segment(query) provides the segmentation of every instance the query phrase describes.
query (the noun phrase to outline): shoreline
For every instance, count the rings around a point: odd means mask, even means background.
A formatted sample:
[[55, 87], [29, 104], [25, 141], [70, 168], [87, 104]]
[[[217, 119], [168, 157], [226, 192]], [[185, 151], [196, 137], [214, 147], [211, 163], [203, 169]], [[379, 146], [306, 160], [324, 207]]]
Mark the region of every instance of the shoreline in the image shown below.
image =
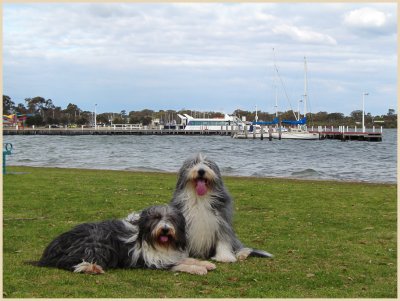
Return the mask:
[[[253, 179], [262, 180], [287, 180], [295, 182], [328, 182], [342, 184], [362, 184], [373, 185], [396, 186], [398, 182], [382, 182], [360, 181], [340, 179], [329, 179], [309, 178], [287, 177], [246, 176], [242, 175], [231, 175], [222, 173], [222, 177], [225, 179], [227, 178], [240, 179], [255, 180]], [[14, 173], [9, 171], [9, 168], [22, 168], [45, 169], [69, 170], [80, 171], [99, 171], [122, 172], [140, 173], [153, 174], [158, 174], [173, 175], [177, 176], [178, 171], [174, 172], [170, 172], [161, 170], [151, 169], [112, 169], [90, 168], [68, 167], [37, 166], [19, 165], [7, 165], [7, 170], [10, 174]]]

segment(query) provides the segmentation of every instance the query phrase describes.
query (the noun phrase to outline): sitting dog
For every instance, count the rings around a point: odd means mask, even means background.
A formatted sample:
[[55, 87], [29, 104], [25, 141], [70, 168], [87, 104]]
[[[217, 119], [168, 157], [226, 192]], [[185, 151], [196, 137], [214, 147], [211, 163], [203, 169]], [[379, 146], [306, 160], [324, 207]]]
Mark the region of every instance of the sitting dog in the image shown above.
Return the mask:
[[102, 274], [107, 268], [134, 268], [167, 269], [175, 271], [204, 275], [209, 270], [215, 269], [215, 265], [206, 261], [199, 261], [188, 257], [186, 251], [185, 220], [180, 212], [169, 206], [152, 206], [138, 213], [130, 214], [125, 220], [112, 220], [93, 223], [87, 223], [81, 224], [54, 239], [46, 248], [38, 264], [40, 266], [55, 267], [72, 271], [93, 274]]
[[170, 205], [180, 211], [185, 216], [189, 256], [206, 259], [210, 258], [216, 261], [225, 262], [233, 262], [246, 259], [249, 255], [261, 257], [273, 257], [267, 252], [244, 247], [237, 237], [232, 227], [233, 203], [232, 199], [226, 189], [222, 180], [220, 171], [216, 163], [199, 154], [198, 155], [185, 161], [179, 172], [177, 185]]

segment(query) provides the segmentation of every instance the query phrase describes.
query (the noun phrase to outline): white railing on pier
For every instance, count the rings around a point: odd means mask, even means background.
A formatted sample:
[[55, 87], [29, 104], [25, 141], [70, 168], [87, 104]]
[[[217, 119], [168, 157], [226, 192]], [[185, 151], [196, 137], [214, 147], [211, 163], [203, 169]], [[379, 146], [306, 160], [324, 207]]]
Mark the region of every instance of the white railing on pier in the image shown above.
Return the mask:
[[111, 125], [111, 128], [115, 130], [117, 129], [130, 130], [138, 130], [143, 129], [143, 125], [141, 124], [115, 124]]
[[[337, 130], [332, 126], [329, 128], [326, 127], [328, 126], [318, 126], [316, 130], [318, 132], [322, 132], [320, 133], [327, 132], [341, 132], [343, 133], [351, 131], [351, 129], [349, 129], [349, 126], [339, 126]], [[352, 132], [358, 133], [358, 132], [362, 133], [362, 127], [358, 128], [356, 127], [358, 126], [354, 126], [354, 131]], [[372, 133], [378, 132], [375, 126], [373, 126], [371, 130], [372, 130]], [[382, 134], [383, 132], [383, 126], [380, 126], [379, 132]], [[312, 126], [311, 129], [311, 131], [315, 131], [314, 128], [314, 126]]]

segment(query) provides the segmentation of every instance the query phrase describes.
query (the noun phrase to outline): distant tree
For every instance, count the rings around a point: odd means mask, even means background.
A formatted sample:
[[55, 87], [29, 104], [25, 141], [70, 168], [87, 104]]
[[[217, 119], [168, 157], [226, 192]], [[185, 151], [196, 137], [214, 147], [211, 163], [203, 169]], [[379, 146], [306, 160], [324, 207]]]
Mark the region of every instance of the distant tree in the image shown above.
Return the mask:
[[25, 114], [27, 113], [27, 109], [25, 108], [24, 104], [20, 103], [15, 107], [15, 109], [18, 113]]
[[76, 123], [76, 124], [80, 126], [83, 125], [88, 125], [90, 121], [90, 119], [86, 114], [82, 114], [77, 118]]
[[[147, 109], [145, 109], [141, 111], [133, 111], [129, 112], [129, 123], [134, 124], [138, 124], [140, 123], [144, 125], [148, 125], [151, 124], [154, 115], [158, 115], [154, 113], [154, 111]], [[169, 113], [164, 113], [164, 115], [167, 114]], [[162, 118], [162, 117], [163, 116], [159, 117]]]
[[332, 123], [341, 122], [344, 118], [344, 114], [342, 113], [331, 113], [327, 115], [328, 121]]
[[117, 115], [117, 117], [116, 115], [112, 121], [113, 124], [123, 124], [125, 123], [123, 118], [122, 117]]
[[103, 114], [98, 114], [96, 118], [97, 122], [100, 123], [108, 124], [109, 122], [109, 114], [107, 113], [101, 113]]
[[41, 110], [44, 121], [47, 124], [53, 124], [55, 119], [54, 116], [54, 109], [55, 107], [51, 99], [47, 99], [43, 104], [41, 107]]
[[129, 116], [129, 123], [132, 124], [137, 124], [141, 123], [141, 121], [140, 117], [135, 114], [133, 114]]
[[25, 124], [28, 126], [33, 126], [31, 125], [40, 126], [44, 125], [43, 117], [39, 114], [37, 114], [33, 116], [29, 116], [26, 120]]
[[384, 127], [387, 128], [396, 128], [397, 126], [397, 114], [395, 114], [395, 110], [393, 109], [389, 109], [387, 115], [382, 116], [384, 123]]
[[57, 125], [61, 123], [61, 118], [62, 118], [64, 114], [62, 108], [58, 106], [54, 106], [48, 113], [50, 116], [47, 120], [47, 124], [57, 124]]
[[78, 117], [77, 116], [76, 124], [79, 125], [88, 125], [92, 126], [94, 123], [94, 116], [93, 112], [89, 111], [80, 111], [80, 113]]
[[[271, 121], [276, 117], [274, 112], [273, 114], [266, 112], [261, 111], [259, 112], [258, 113], [258, 120], [261, 121], [267, 121], [267, 122]], [[254, 114], [255, 116], [255, 111]]]
[[69, 103], [66, 108], [63, 112], [67, 114], [69, 122], [73, 122], [75, 123], [80, 114], [81, 110], [79, 108], [76, 104]]
[[246, 117], [252, 114], [250, 113], [252, 112], [241, 110], [242, 109], [237, 109], [232, 113], [235, 115], [240, 118], [243, 116], [247, 116]]
[[293, 111], [291, 110], [288, 111], [279, 113], [278, 113], [280, 117], [281, 120], [295, 120], [295, 116]]
[[350, 116], [354, 121], [358, 122], [362, 120], [362, 110], [354, 110], [356, 111], [352, 111], [350, 114]]
[[46, 102], [46, 101], [43, 97], [37, 96], [38, 97], [30, 98], [26, 98], [25, 101], [27, 105], [27, 109], [29, 113], [34, 114], [40, 114], [41, 109], [43, 108]]
[[152, 121], [152, 117], [151, 116], [147, 116], [142, 119], [142, 124], [146, 126], [146, 125], [150, 125]]
[[327, 120], [328, 118], [328, 113], [324, 111], [320, 112], [313, 114], [312, 118], [314, 122], [321, 122], [321, 121], [323, 122]]
[[3, 95], [3, 114], [7, 115], [11, 114], [14, 110], [15, 108], [15, 104], [8, 95]]
[[209, 118], [222, 118], [224, 117], [224, 113], [218, 112], [208, 112]]
[[63, 113], [60, 118], [59, 121], [59, 123], [63, 125], [67, 125], [70, 124], [71, 120], [70, 122], [70, 117], [69, 113]]

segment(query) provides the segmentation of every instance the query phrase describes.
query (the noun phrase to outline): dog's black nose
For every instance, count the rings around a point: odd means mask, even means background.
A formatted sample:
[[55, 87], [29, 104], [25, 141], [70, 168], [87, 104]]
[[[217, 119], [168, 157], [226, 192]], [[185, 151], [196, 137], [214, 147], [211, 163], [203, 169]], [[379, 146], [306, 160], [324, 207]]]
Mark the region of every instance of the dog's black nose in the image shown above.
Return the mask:
[[199, 169], [198, 171], [198, 175], [201, 177], [203, 177], [205, 174], [205, 170], [203, 169]]
[[169, 228], [168, 227], [164, 227], [164, 229], [163, 227], [161, 231], [163, 235], [167, 235], [169, 232]]

